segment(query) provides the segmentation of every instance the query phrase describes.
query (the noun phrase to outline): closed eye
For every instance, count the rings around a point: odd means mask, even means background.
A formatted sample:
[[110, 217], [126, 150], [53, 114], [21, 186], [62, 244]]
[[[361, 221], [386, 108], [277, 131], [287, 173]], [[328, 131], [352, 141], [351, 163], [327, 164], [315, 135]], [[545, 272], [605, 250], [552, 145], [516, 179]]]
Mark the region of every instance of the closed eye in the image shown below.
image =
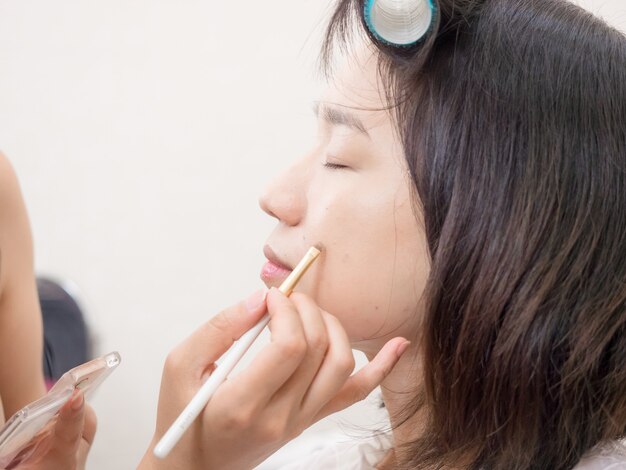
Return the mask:
[[331, 169], [345, 169], [349, 168], [348, 166], [334, 163], [328, 162], [326, 162], [322, 165], [325, 167]]

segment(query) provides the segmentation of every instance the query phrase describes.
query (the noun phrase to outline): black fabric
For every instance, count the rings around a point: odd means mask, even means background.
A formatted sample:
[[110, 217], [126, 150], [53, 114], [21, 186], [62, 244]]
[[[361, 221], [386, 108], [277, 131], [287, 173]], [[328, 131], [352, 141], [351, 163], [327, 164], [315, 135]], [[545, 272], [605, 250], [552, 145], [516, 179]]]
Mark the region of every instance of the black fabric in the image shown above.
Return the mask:
[[76, 301], [57, 283], [51, 280], [43, 278], [37, 278], [37, 285], [43, 320], [44, 332], [44, 353], [43, 362], [44, 374], [46, 378], [53, 381], [58, 379], [66, 371], [89, 360], [90, 356], [89, 345], [89, 335], [82, 311]]

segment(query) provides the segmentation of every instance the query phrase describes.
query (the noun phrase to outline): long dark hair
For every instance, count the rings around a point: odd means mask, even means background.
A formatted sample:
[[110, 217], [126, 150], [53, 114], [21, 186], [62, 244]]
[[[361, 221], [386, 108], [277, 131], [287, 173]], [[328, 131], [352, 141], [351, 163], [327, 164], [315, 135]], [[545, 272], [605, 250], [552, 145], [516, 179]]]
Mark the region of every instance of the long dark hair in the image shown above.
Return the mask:
[[413, 443], [397, 450], [399, 468], [434, 468], [457, 466], [473, 469], [570, 469], [585, 452], [600, 443], [626, 436], [626, 37], [584, 10], [563, 0], [438, 0], [439, 21], [423, 43], [405, 49], [379, 43], [365, 28], [362, 0], [339, 0], [330, 22], [322, 52], [323, 64], [330, 64], [334, 46], [350, 44], [350, 31], [366, 32], [376, 51], [389, 105], [402, 142], [424, 220], [431, 261], [422, 336], [424, 376], [423, 396], [428, 418], [425, 434]]

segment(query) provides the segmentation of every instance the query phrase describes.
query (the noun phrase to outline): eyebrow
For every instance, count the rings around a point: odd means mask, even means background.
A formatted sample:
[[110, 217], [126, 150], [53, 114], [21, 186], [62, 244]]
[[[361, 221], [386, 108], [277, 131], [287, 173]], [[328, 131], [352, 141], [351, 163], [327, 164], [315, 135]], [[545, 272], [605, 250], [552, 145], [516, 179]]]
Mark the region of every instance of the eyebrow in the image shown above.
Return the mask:
[[371, 138], [363, 122], [355, 115], [346, 111], [325, 105], [319, 102], [315, 102], [313, 105], [313, 111], [317, 117], [321, 117], [326, 121], [334, 125], [342, 125], [353, 129], [369, 138]]

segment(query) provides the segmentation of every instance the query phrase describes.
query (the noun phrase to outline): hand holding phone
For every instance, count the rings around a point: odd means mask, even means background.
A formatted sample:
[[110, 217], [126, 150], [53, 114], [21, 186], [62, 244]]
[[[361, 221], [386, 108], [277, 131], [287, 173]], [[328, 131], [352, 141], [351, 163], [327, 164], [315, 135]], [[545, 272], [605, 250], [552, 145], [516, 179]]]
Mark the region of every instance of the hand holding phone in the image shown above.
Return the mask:
[[100, 385], [121, 362], [121, 357], [117, 352], [113, 352], [76, 367], [65, 373], [47, 395], [21, 409], [10, 418], [0, 431], [0, 468], [13, 468], [20, 462], [29, 458], [47, 439], [54, 426], [58, 413], [73, 394], [75, 389], [80, 389], [87, 398]]

